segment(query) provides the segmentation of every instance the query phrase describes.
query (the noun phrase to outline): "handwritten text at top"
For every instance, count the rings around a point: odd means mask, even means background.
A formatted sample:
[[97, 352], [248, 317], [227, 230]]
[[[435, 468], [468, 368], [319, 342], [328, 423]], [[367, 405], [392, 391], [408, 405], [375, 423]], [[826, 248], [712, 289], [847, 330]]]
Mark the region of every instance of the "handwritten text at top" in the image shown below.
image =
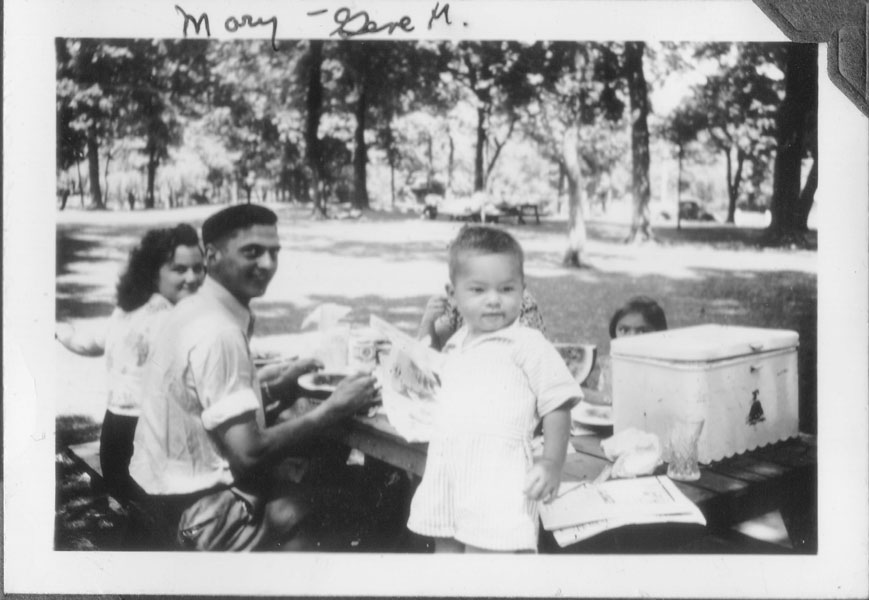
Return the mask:
[[[343, 39], [385, 32], [390, 35], [398, 31], [409, 33], [415, 30], [412, 18], [407, 14], [390, 21], [378, 21], [366, 10], [353, 11], [345, 6], [331, 12], [333, 22], [338, 26], [329, 32], [329, 36], [337, 36]], [[235, 33], [245, 28], [271, 27], [271, 44], [274, 51], [278, 50], [277, 40], [278, 18], [274, 15], [267, 17], [244, 15], [225, 18], [223, 23], [225, 31]], [[183, 17], [182, 30], [184, 37], [188, 37], [190, 25], [198, 37], [204, 30], [205, 37], [211, 37], [211, 27], [210, 18], [207, 12], [201, 13], [198, 17], [188, 13], [181, 7], [176, 4], [175, 9]], [[430, 12], [427, 27], [430, 31], [435, 24], [442, 21], [445, 25], [452, 25], [449, 13], [450, 8], [448, 2], [442, 6], [437, 2]], [[317, 17], [331, 13], [327, 8], [308, 12], [307, 17]]]

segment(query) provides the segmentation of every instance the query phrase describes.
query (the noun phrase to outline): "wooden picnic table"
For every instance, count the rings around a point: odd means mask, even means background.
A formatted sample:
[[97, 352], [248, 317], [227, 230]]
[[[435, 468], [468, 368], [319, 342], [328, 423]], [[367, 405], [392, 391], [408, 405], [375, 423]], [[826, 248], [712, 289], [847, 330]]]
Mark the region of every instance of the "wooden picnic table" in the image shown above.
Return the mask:
[[[810, 435], [802, 434], [796, 437], [701, 466], [701, 478], [694, 482], [675, 482], [681, 491], [701, 509], [707, 521], [706, 532], [723, 532], [746, 520], [757, 517], [776, 509], [780, 510], [794, 548], [799, 551], [816, 552], [817, 542], [816, 520], [817, 458], [816, 438]], [[381, 413], [373, 417], [359, 416], [344, 422], [327, 432], [330, 438], [418, 477], [422, 476], [426, 462], [427, 444], [406, 442]], [[611, 434], [611, 429], [599, 433], [572, 437], [571, 443], [576, 452], [568, 454], [563, 473], [563, 481], [594, 480], [609, 463], [600, 447], [601, 440]], [[655, 474], [664, 474], [666, 469], [662, 465]]]

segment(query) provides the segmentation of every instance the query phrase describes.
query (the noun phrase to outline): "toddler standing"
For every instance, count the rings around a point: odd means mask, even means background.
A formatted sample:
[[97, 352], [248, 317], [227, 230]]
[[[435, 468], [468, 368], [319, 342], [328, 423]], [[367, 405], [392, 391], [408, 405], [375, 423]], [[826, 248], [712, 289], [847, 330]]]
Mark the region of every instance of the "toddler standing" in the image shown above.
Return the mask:
[[[496, 551], [536, 551], [538, 531], [537, 500], [549, 501], [557, 494], [569, 439], [570, 409], [583, 395], [555, 348], [538, 331], [518, 324], [524, 286], [523, 251], [512, 235], [491, 226], [464, 226], [450, 247], [448, 294], [465, 323], [445, 344], [436, 432], [430, 444], [424, 476], [412, 502], [408, 527], [414, 532], [435, 538], [435, 552]], [[544, 446], [542, 456], [535, 459], [530, 448], [533, 431], [542, 419]], [[431, 322], [440, 315], [427, 313], [422, 321]]]

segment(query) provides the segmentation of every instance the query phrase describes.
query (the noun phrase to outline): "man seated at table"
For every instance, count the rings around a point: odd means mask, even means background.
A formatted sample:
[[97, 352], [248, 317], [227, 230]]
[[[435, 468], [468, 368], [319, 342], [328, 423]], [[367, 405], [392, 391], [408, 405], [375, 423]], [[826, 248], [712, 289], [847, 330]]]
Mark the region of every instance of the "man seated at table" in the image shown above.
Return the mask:
[[[180, 548], [201, 550], [320, 549], [326, 533], [320, 516], [325, 499], [312, 488], [275, 478], [271, 469], [278, 461], [305, 449], [324, 428], [371, 405], [376, 394], [374, 378], [364, 375], [347, 377], [327, 400], [302, 416], [267, 427], [264, 420], [262, 396], [276, 396], [295, 384], [295, 379], [313, 363], [293, 364], [261, 388], [248, 346], [254, 320], [248, 305], [252, 298], [263, 295], [275, 273], [280, 248], [274, 212], [257, 205], [236, 205], [215, 213], [204, 222], [202, 232], [208, 275], [199, 293], [176, 305], [149, 359], [142, 413], [137, 427], [131, 474], [143, 491], [142, 502], [156, 512]], [[335, 538], [334, 522], [328, 534]]]

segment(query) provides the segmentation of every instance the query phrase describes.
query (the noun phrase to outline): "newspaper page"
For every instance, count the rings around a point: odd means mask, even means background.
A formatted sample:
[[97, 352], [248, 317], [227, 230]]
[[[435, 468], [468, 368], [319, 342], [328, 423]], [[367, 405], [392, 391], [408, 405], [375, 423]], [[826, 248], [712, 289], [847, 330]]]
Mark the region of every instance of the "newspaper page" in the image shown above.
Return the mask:
[[382, 319], [372, 315], [370, 319], [370, 326], [391, 342], [391, 348], [383, 358], [378, 371], [382, 389], [383, 405], [387, 418], [400, 435], [410, 442], [430, 441], [440, 382], [439, 374], [442, 357], [440, 353], [426, 346]]
[[548, 504], [540, 503], [540, 513], [544, 528], [551, 531], [559, 545], [564, 546], [596, 535], [606, 530], [626, 525], [662, 522], [680, 522], [705, 524], [705, 518], [697, 507], [665, 476], [650, 476], [630, 479], [611, 480], [597, 484], [582, 482], [562, 484], [562, 491], [554, 501]]

